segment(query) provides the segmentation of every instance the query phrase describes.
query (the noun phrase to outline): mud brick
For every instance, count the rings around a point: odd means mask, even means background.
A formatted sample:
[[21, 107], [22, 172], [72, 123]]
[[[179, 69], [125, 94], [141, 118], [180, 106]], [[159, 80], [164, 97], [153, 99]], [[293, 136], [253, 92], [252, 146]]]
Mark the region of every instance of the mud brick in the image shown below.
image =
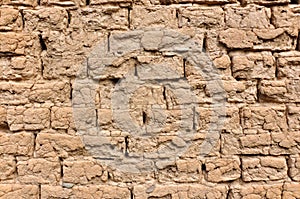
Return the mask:
[[1, 133], [0, 136], [0, 154], [10, 154], [17, 155], [32, 156], [33, 152], [34, 144], [34, 135], [31, 133], [21, 132], [19, 133], [10, 134], [8, 133]]
[[0, 197], [4, 199], [16, 198], [20, 198], [20, 196], [24, 198], [28, 198], [37, 199], [39, 198], [39, 189], [38, 185], [33, 185], [15, 184], [0, 184]]

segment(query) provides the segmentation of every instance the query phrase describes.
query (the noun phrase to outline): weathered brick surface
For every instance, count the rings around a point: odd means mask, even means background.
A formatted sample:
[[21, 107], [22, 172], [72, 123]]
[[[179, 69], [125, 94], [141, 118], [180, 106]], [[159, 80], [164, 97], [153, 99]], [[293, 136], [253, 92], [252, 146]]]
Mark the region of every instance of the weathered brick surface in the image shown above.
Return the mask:
[[186, 198], [230, 198], [259, 199], [300, 198], [300, 105], [300, 4], [299, 0], [95, 0], [0, 0], [0, 198], [105, 198], [165, 199]]

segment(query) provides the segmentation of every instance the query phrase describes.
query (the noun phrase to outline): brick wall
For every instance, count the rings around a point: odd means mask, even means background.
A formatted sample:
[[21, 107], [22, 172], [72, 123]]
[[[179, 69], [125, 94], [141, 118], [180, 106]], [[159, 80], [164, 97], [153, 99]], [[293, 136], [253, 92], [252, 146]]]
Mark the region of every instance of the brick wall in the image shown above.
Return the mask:
[[[0, 191], [0, 198], [125, 198], [137, 199], [213, 198], [300, 198], [300, 1], [293, 0], [104, 0], [0, 0]], [[171, 140], [179, 149], [182, 140], [174, 140], [182, 118], [181, 105], [172, 91], [163, 85], [141, 86], [130, 97], [130, 119], [142, 128], [155, 119], [154, 104], [164, 108], [167, 116], [163, 129], [155, 133], [148, 139], [139, 139], [117, 127], [112, 110], [112, 91], [120, 81], [132, 68], [141, 78], [143, 64], [159, 64], [171, 66], [177, 73], [173, 80], [188, 82], [197, 100], [193, 115], [185, 115], [192, 119], [195, 136], [183, 154], [176, 156], [172, 162], [164, 162], [164, 157], [155, 157], [152, 171], [132, 173], [114, 167], [95, 157], [97, 150], [97, 135], [102, 132], [117, 150], [126, 155], [157, 150], [162, 144]], [[160, 32], [146, 32], [150, 28], [157, 30], [172, 30], [196, 42], [214, 65], [222, 82], [225, 94], [224, 123], [217, 132], [217, 139], [208, 154], [202, 156], [199, 151], [210, 126], [219, 121], [212, 116], [212, 91], [208, 89], [209, 80], [194, 70], [194, 66], [186, 59], [170, 52], [168, 44], [162, 50], [156, 47], [163, 43]], [[88, 77], [98, 84], [93, 95], [94, 106], [90, 107], [90, 115], [83, 111], [80, 116], [101, 130], [94, 135], [79, 135], [78, 130], [88, 124], [79, 124], [74, 121], [74, 108], [88, 102], [84, 97], [76, 105], [72, 100], [77, 93], [89, 92], [88, 85], [75, 89], [76, 80]], [[143, 50], [120, 56], [103, 71], [98, 71], [99, 62], [93, 62], [92, 57], [98, 57], [95, 47], [100, 45], [108, 51], [115, 52], [137, 45]], [[132, 34], [125, 37], [131, 41], [125, 44], [123, 35], [132, 31], [137, 31], [144, 39]], [[162, 71], [156, 76], [164, 76]]]

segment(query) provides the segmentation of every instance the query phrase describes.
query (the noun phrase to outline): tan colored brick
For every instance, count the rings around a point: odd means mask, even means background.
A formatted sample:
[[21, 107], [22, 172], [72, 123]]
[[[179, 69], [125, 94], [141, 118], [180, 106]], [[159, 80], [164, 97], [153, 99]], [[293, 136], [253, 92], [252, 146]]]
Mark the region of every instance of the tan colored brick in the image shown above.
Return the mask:
[[287, 170], [286, 159], [283, 157], [243, 157], [242, 160], [242, 179], [247, 182], [252, 181], [265, 181], [263, 180], [269, 181], [282, 179], [286, 179], [287, 177]]
[[257, 92], [256, 81], [251, 80], [245, 81], [240, 81], [232, 80], [230, 81], [223, 81], [223, 87], [227, 94], [227, 101], [233, 103], [238, 103], [245, 102], [250, 104], [255, 103], [255, 102], [257, 99]]
[[8, 128], [7, 127], [7, 108], [3, 106], [0, 106], [0, 127]]
[[101, 165], [100, 165], [96, 162], [92, 160], [65, 160], [63, 163], [64, 167], [63, 168], [64, 172], [63, 181], [66, 182], [77, 184], [101, 183], [103, 178], [104, 176], [105, 178], [104, 171], [104, 170]]
[[41, 197], [42, 199], [53, 198], [60, 198], [64, 199], [71, 198], [106, 198], [125, 199], [129, 199], [130, 197], [130, 192], [128, 188], [124, 188], [116, 186], [107, 185], [87, 186], [75, 186], [71, 189], [63, 188], [60, 186], [54, 186], [42, 185], [41, 190]]
[[18, 6], [16, 5], [22, 6], [20, 5], [31, 6], [37, 6], [37, 0], [1, 0], [0, 3], [0, 5], [14, 5]]
[[35, 158], [36, 159], [21, 160], [17, 162], [18, 181], [22, 183], [31, 183], [50, 184], [58, 184], [60, 180], [60, 171], [61, 167], [58, 158], [51, 159], [47, 159]]
[[256, 4], [268, 6], [271, 5], [277, 5], [286, 4], [290, 2], [289, 0], [246, 0], [245, 3], [250, 4], [254, 4], [252, 3]]
[[284, 183], [284, 188], [282, 196], [284, 198], [295, 199], [300, 198], [300, 187], [299, 183], [286, 183], [285, 185]]
[[132, 0], [91, 0], [90, 5], [97, 5], [113, 3], [123, 3], [121, 4], [127, 3], [131, 3], [134, 1]]
[[188, 8], [183, 8], [179, 9], [179, 16], [178, 14], [179, 20], [179, 26], [182, 27], [187, 27], [208, 28], [219, 28], [224, 26], [224, 10], [219, 7], [186, 7]]
[[227, 27], [245, 29], [257, 28], [261, 29], [268, 28], [272, 28], [272, 26], [270, 23], [271, 14], [271, 10], [272, 9], [261, 6], [253, 5], [250, 4], [245, 7], [235, 6], [229, 5], [225, 7], [225, 17], [226, 25]]
[[239, 51], [241, 52], [229, 54], [232, 58], [232, 69], [233, 77], [237, 79], [249, 79], [247, 80], [256, 79], [270, 79], [275, 78], [275, 59], [270, 52], [259, 52], [261, 53], [254, 52], [246, 53]]
[[260, 185], [254, 184], [249, 184], [247, 185], [238, 185], [233, 187], [229, 196], [230, 199], [238, 198], [242, 198], [247, 199], [245, 198], [270, 199], [281, 199], [281, 194], [283, 190], [282, 191], [283, 184]]
[[253, 105], [255, 106], [250, 106], [242, 108], [242, 126], [244, 130], [245, 133], [249, 132], [249, 133], [253, 132], [253, 133], [262, 131], [263, 132], [269, 132], [267, 131], [276, 132], [283, 132], [287, 130], [287, 123], [285, 115], [286, 113], [286, 107], [282, 105], [275, 106], [271, 106]]
[[52, 107], [51, 110], [51, 127], [55, 129], [62, 129], [75, 128], [75, 125], [73, 119], [73, 108], [71, 107]]
[[66, 10], [61, 8], [56, 7], [53, 7], [49, 8], [41, 8], [37, 10], [24, 10], [25, 30], [30, 32], [35, 31], [45, 31], [50, 29], [51, 30], [62, 30], [66, 28], [67, 27], [68, 19], [68, 15]]
[[41, 71], [41, 63], [38, 59], [28, 56], [24, 57], [1, 57], [0, 60], [0, 79], [7, 80], [23, 80], [32, 78], [33, 79], [38, 76]]
[[17, 105], [21, 104], [25, 104], [29, 102], [28, 96], [29, 94], [29, 90], [33, 85], [33, 83], [29, 83], [9, 82], [1, 82], [0, 85], [0, 104]]
[[292, 5], [287, 5], [285, 6], [276, 6], [272, 7], [272, 13], [273, 15], [272, 20], [275, 27], [285, 27], [293, 29], [298, 29], [300, 26], [300, 22], [299, 10], [297, 10], [297, 7], [293, 7]]
[[300, 157], [293, 155], [295, 156], [291, 156], [288, 160], [289, 171], [289, 175], [292, 179], [292, 180], [296, 181], [300, 181]]
[[78, 152], [79, 153], [79, 155], [83, 148], [83, 144], [80, 138], [81, 137], [68, 135], [60, 134], [40, 133], [37, 135], [36, 142], [36, 153], [38, 157], [57, 157], [55, 156], [64, 157], [68, 157], [69, 153], [74, 153]]
[[145, 185], [140, 185], [134, 186], [133, 193], [136, 199], [149, 198], [218, 198], [222, 199], [223, 198], [225, 199], [227, 194], [228, 188], [226, 185], [216, 185], [212, 187], [207, 186], [198, 184], [199, 185], [185, 185], [187, 184], [179, 185], [152, 185], [143, 184]]
[[26, 130], [37, 130], [47, 128], [50, 126], [50, 120], [49, 122], [50, 114], [50, 110], [47, 108], [31, 107], [33, 108], [26, 108], [22, 106], [17, 106], [15, 107], [9, 107], [7, 111], [7, 117], [8, 125], [11, 131]]
[[32, 133], [28, 133], [23, 132], [19, 133], [15, 133], [11, 134], [7, 133], [0, 133], [0, 154], [8, 154], [19, 155], [32, 156], [33, 152], [34, 144], [34, 136]]
[[1, 171], [0, 176], [0, 180], [2, 181], [10, 179], [13, 179], [16, 173], [16, 162], [14, 157], [12, 156], [2, 156], [0, 160], [0, 169]]
[[38, 199], [39, 197], [39, 190], [38, 185], [34, 185], [10, 184], [0, 184], [0, 197], [4, 199], [9, 199], [13, 198], [18, 199], [25, 198]]
[[278, 57], [277, 62], [277, 67], [278, 71], [277, 72], [277, 76], [282, 79], [283, 78], [300, 80], [300, 70], [298, 66], [300, 62], [300, 53], [297, 51], [290, 51], [288, 52], [279, 53], [277, 56]]
[[157, 6], [149, 7], [146, 8], [141, 6], [134, 6], [131, 12], [130, 13], [130, 21], [132, 25], [132, 28], [142, 28], [151, 26], [161, 26], [171, 28], [177, 28], [176, 11], [174, 8], [162, 7]]
[[41, 0], [41, 5], [51, 5], [66, 6], [84, 6], [86, 3], [86, 1], [82, 0], [66, 0], [68, 1], [64, 0]]
[[17, 9], [13, 9], [13, 8], [8, 7], [6, 8], [0, 8], [0, 30], [6, 30], [4, 31], [12, 30], [16, 31], [17, 30], [21, 30], [22, 28], [22, 18], [21, 14]]
[[70, 13], [72, 17], [72, 19], [70, 25], [71, 28], [76, 28], [88, 30], [90, 31], [101, 30], [105, 29], [106, 30], [126, 30], [128, 27], [128, 9], [122, 8], [120, 8], [116, 6], [111, 6], [107, 7], [103, 6], [101, 9], [97, 8], [84, 8], [77, 10], [71, 11]]
[[36, 56], [40, 54], [40, 46], [38, 37], [34, 34], [24, 33], [19, 33], [9, 32], [3, 33], [4, 32], [0, 33], [0, 53], [3, 53], [17, 55], [31, 55]]
[[236, 156], [232, 156], [234, 157], [210, 158], [205, 159], [205, 164], [206, 168], [205, 173], [206, 171], [206, 180], [212, 182], [224, 182], [234, 180], [240, 178], [241, 174], [240, 165], [240, 159]]

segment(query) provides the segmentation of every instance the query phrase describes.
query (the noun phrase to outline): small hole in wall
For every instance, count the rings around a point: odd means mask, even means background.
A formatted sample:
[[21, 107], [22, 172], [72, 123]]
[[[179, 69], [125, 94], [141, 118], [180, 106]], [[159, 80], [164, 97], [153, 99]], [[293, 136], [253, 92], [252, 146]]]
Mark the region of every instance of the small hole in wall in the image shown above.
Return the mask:
[[290, 3], [291, 4], [300, 4], [300, 0], [291, 0]]
[[204, 171], [206, 171], [206, 165], [204, 164], [201, 165], [201, 170]]
[[298, 34], [296, 46], [296, 50], [299, 51], [300, 51], [300, 31]]

